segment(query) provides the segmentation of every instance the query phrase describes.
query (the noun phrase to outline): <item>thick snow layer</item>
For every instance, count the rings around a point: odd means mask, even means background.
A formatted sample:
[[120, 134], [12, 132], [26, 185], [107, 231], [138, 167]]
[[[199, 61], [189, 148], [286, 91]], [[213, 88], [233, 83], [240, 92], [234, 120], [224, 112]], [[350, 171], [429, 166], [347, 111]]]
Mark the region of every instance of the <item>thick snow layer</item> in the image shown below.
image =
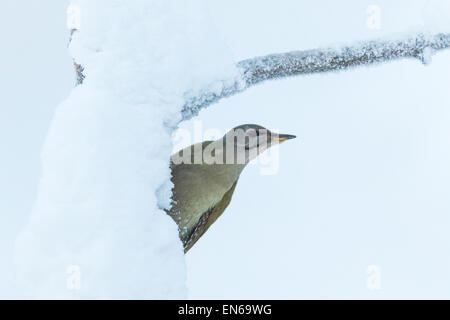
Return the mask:
[[26, 297], [33, 298], [182, 298], [186, 296], [184, 255], [175, 223], [157, 206], [168, 202], [167, 182], [170, 176], [168, 164], [172, 148], [170, 139], [185, 98], [211, 83], [219, 84], [236, 76], [236, 70], [224, 43], [208, 19], [204, 1], [96, 0], [72, 0], [72, 6], [79, 6], [81, 15], [79, 31], [74, 34], [70, 47], [74, 59], [84, 66], [86, 78], [84, 83], [74, 89], [69, 98], [57, 108], [42, 153], [43, 171], [36, 202], [29, 221], [17, 240], [15, 260], [18, 270], [17, 278]]

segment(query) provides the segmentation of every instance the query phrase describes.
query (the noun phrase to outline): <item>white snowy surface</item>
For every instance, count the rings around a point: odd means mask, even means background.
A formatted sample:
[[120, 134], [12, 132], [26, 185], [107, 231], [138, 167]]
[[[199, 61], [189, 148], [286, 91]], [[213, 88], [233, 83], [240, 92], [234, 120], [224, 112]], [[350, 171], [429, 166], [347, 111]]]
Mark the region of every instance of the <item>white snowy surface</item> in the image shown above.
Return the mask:
[[48, 130], [50, 120], [56, 106], [67, 97], [73, 86], [73, 66], [67, 51], [67, 34], [65, 13], [67, 2], [59, 0], [49, 0], [44, 7], [41, 2], [33, 2], [22, 0], [7, 0], [0, 2], [0, 37], [2, 41], [2, 50], [0, 50], [0, 88], [1, 93], [0, 114], [0, 227], [0, 298], [9, 298], [15, 295], [13, 284], [14, 278], [14, 270], [12, 259], [15, 239], [19, 230], [27, 220], [35, 197], [40, 170], [40, 156], [43, 140]]
[[[81, 17], [80, 31], [74, 34], [70, 49], [75, 60], [84, 66], [86, 78], [56, 110], [42, 153], [43, 169], [36, 202], [29, 221], [18, 237], [15, 257], [21, 289], [27, 298], [181, 298], [186, 297], [184, 256], [176, 225], [158, 206], [156, 191], [170, 178], [169, 161], [171, 149], [171, 125], [179, 119], [184, 94], [211, 83], [234, 76], [233, 62], [213, 28], [209, 24], [203, 1], [153, 1], [143, 0], [103, 1], [79, 0], [71, 3], [80, 7]], [[160, 195], [167, 198], [171, 195], [166, 192]]]

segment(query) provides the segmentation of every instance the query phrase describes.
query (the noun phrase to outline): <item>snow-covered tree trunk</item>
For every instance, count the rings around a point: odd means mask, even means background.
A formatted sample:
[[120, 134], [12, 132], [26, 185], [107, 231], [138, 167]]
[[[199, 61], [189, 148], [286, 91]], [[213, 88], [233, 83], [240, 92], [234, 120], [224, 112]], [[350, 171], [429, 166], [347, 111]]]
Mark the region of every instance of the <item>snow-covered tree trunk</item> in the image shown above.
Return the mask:
[[18, 239], [15, 258], [18, 269], [18, 280], [27, 298], [181, 298], [186, 297], [184, 256], [176, 225], [160, 208], [169, 202], [170, 192], [168, 163], [171, 150], [171, 135], [176, 123], [180, 120], [186, 92], [195, 92], [210, 84], [234, 81], [237, 71], [222, 43], [207, 18], [203, 0], [186, 1], [118, 0], [78, 0], [71, 3], [80, 8], [81, 20], [80, 30], [73, 34], [70, 48], [75, 60], [83, 66], [86, 78], [56, 110], [42, 153], [43, 170], [37, 198], [30, 220]]

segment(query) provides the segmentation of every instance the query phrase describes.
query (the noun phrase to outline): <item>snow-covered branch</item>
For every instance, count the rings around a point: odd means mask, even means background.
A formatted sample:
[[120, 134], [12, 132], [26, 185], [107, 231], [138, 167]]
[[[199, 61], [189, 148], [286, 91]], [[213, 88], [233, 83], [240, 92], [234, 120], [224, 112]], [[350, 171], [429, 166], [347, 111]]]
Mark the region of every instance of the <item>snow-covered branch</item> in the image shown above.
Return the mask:
[[212, 86], [214, 90], [206, 89], [202, 91], [200, 95], [187, 97], [187, 101], [182, 110], [183, 120], [187, 120], [198, 114], [200, 110], [216, 102], [221, 99], [241, 92], [254, 85], [267, 80], [282, 78], [298, 75], [320, 73], [347, 69], [355, 67], [391, 61], [406, 58], [417, 58], [423, 63], [428, 63], [433, 53], [450, 47], [450, 34], [437, 34], [433, 35], [419, 34], [417, 35], [395, 40], [382, 40], [368, 41], [339, 48], [318, 49], [275, 54], [244, 60], [236, 64], [240, 71], [240, 76], [232, 82], [225, 84], [218, 90], [216, 85]]

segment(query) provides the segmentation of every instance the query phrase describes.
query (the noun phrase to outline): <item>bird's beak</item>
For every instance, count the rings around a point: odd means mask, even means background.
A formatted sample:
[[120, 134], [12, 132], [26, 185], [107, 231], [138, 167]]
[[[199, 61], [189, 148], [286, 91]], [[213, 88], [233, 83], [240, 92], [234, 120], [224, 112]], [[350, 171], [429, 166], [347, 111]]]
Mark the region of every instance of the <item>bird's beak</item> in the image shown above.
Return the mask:
[[294, 135], [283, 134], [279, 134], [275, 139], [276, 141], [281, 142], [292, 139], [296, 138], [296, 136]]

